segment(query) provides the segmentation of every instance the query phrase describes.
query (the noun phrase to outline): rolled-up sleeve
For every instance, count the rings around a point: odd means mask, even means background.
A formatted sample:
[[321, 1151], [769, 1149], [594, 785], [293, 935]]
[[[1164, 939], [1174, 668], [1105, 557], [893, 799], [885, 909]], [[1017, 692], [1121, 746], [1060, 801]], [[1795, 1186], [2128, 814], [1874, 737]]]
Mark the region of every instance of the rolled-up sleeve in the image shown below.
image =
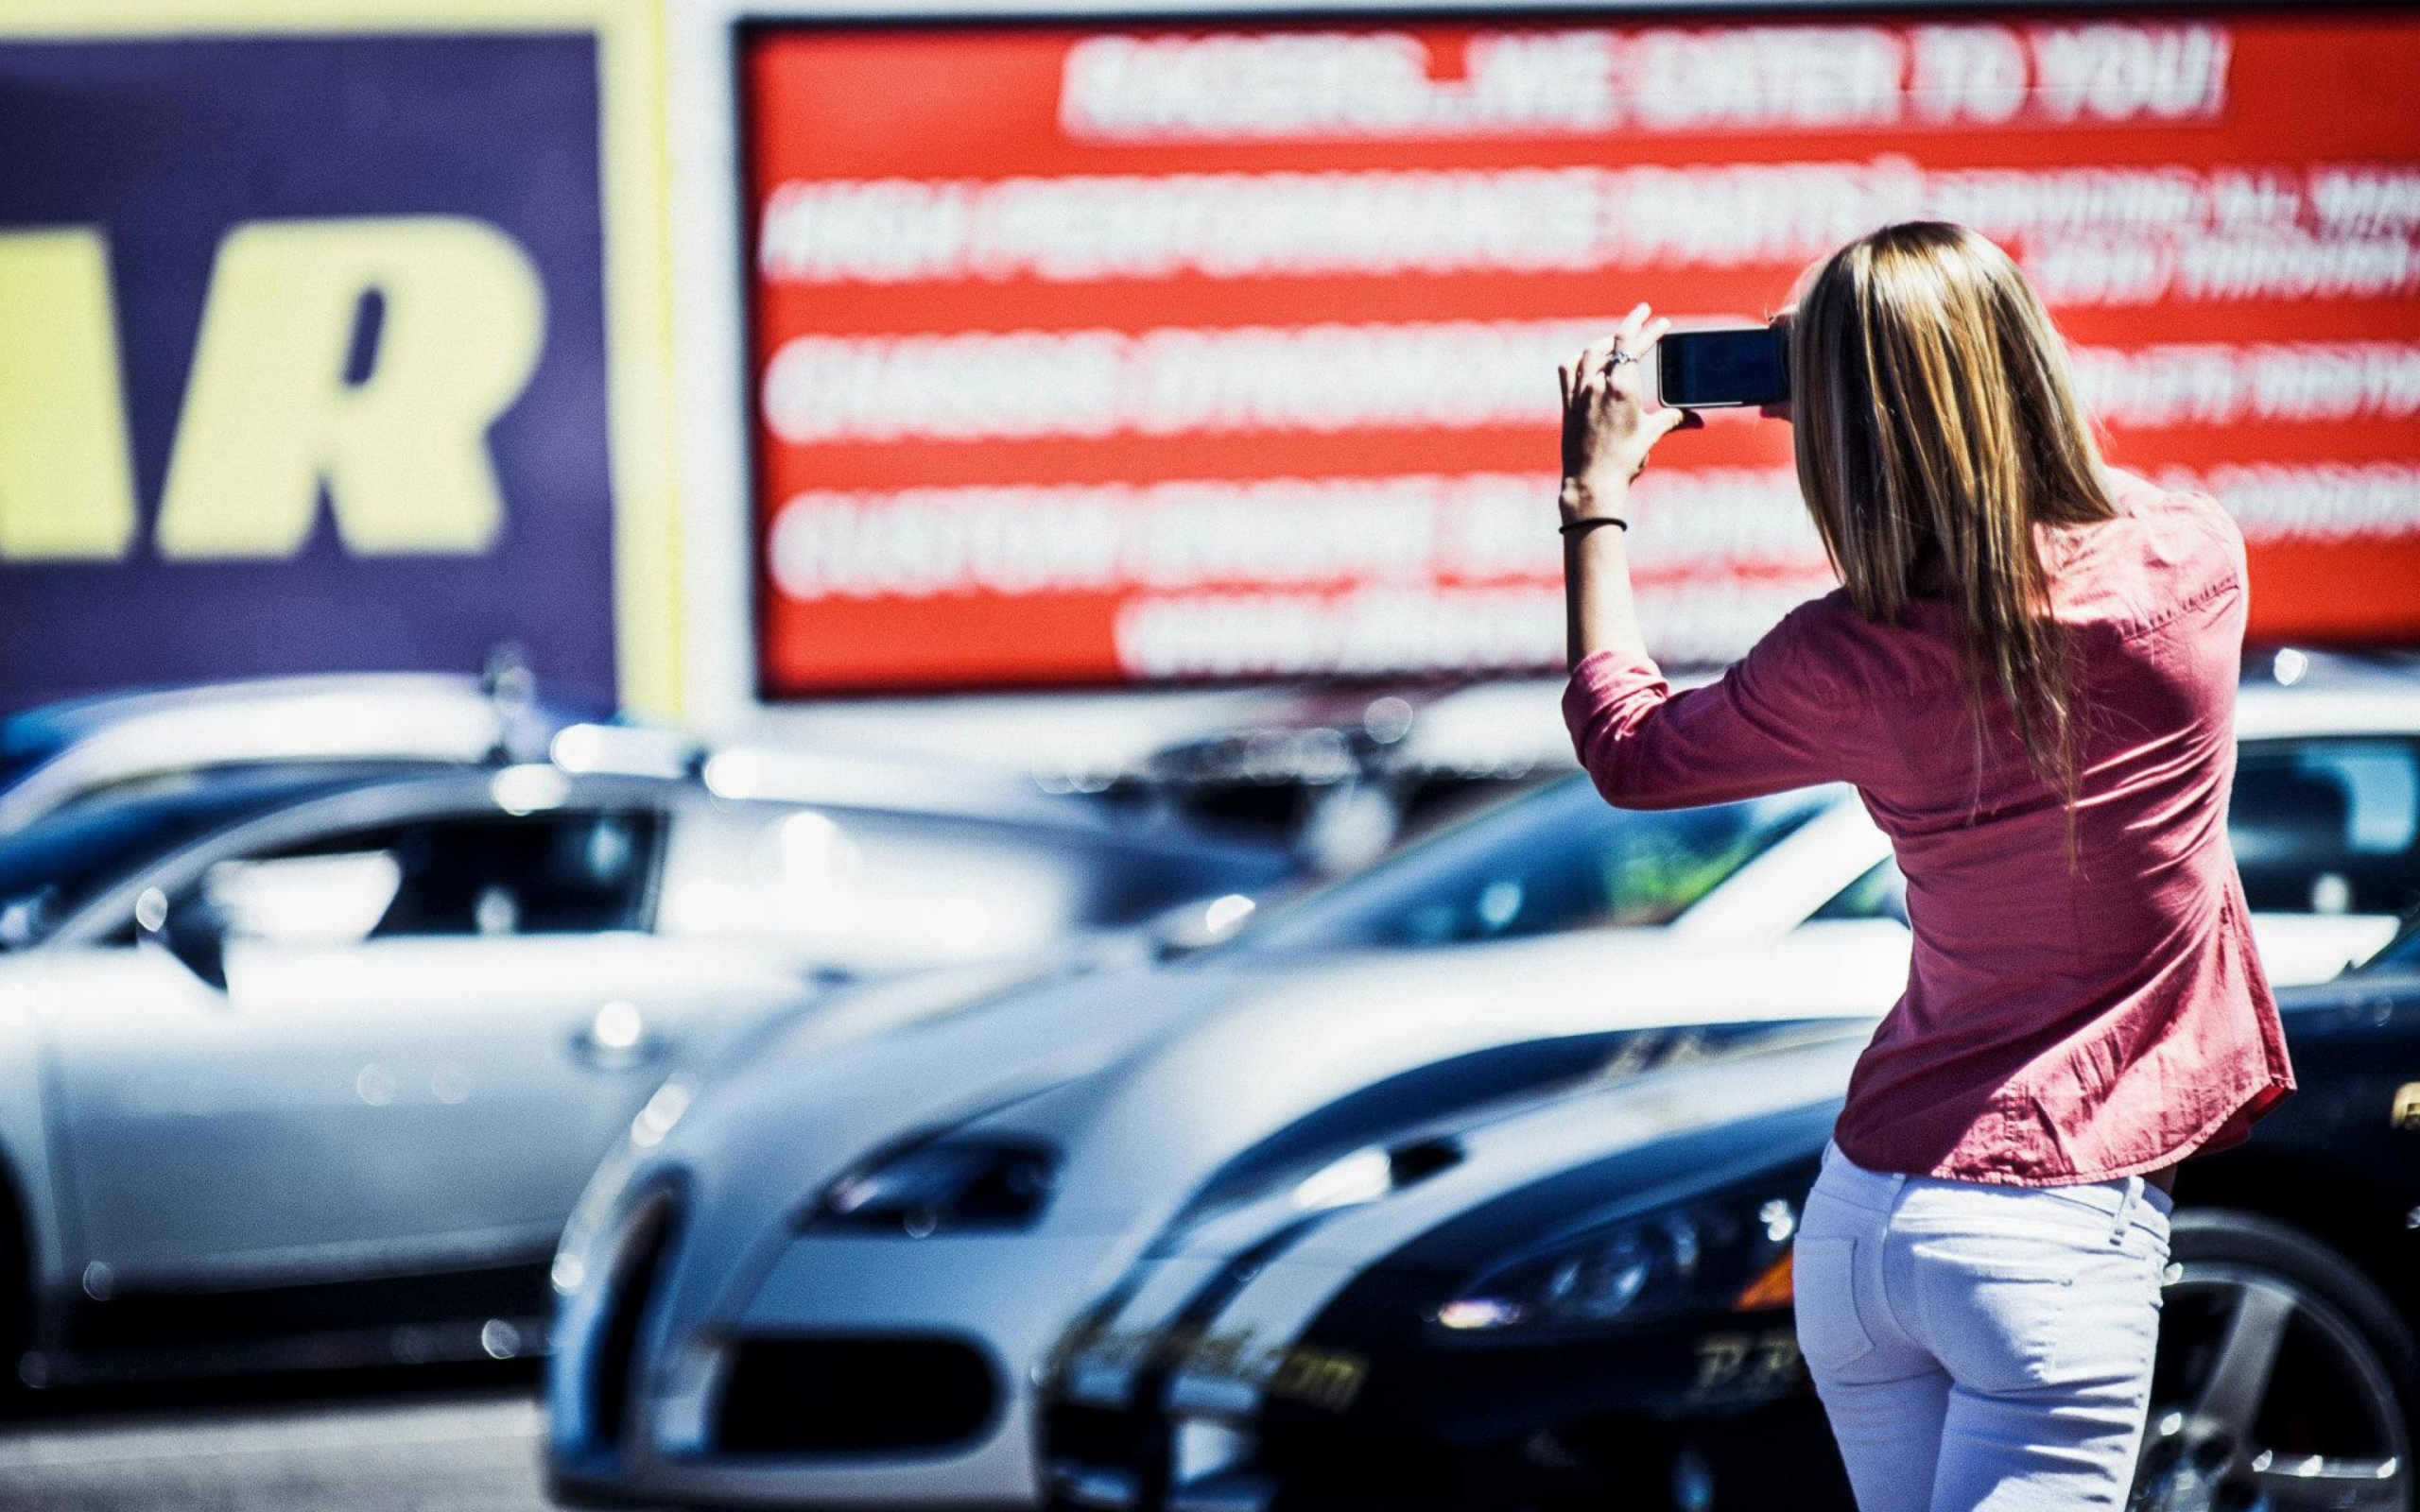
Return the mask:
[[1810, 627], [1818, 605], [1810, 604], [1792, 611], [1719, 679], [1702, 687], [1674, 693], [1651, 659], [1610, 650], [1592, 652], [1572, 668], [1562, 708], [1580, 762], [1608, 802], [1623, 808], [1662, 809], [1731, 801], [1847, 778], [1841, 733], [1854, 717], [1852, 681], [1822, 663]]

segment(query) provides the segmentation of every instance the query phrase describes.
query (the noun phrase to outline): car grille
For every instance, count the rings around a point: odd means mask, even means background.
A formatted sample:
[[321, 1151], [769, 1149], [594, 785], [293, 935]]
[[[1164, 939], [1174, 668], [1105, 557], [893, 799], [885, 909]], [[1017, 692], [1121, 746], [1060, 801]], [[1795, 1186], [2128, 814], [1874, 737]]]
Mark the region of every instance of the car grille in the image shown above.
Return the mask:
[[627, 1427], [642, 1326], [652, 1296], [657, 1290], [677, 1227], [680, 1207], [672, 1188], [658, 1189], [633, 1208], [626, 1222], [609, 1271], [596, 1347], [587, 1374], [589, 1419], [594, 1447], [609, 1452], [620, 1446]]
[[855, 1335], [838, 1337], [747, 1337], [735, 1341], [717, 1411], [716, 1443], [725, 1452], [801, 1454], [947, 1449], [976, 1439], [994, 1418], [1000, 1384], [987, 1358], [969, 1343], [951, 1337], [906, 1335]]

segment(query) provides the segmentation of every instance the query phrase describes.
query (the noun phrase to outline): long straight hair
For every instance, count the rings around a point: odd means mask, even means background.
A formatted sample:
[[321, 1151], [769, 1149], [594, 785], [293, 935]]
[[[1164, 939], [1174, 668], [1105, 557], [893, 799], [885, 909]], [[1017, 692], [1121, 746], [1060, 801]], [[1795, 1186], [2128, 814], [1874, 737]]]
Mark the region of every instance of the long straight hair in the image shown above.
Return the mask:
[[2074, 390], [2063, 346], [2048, 313], [2011, 258], [1983, 235], [1949, 222], [1910, 222], [1889, 226], [1843, 248], [1809, 272], [1789, 327], [1795, 457], [1801, 488], [1829, 558], [1856, 608], [1870, 620], [1898, 624], [1911, 598], [1945, 595], [1953, 610], [1975, 726], [1978, 785], [1987, 742], [1987, 701], [2004, 704], [2029, 765], [2067, 810], [2066, 857], [2073, 868], [2081, 719], [2069, 635], [2052, 617], [2035, 526], [2091, 524], [2116, 515], [2093, 435]]

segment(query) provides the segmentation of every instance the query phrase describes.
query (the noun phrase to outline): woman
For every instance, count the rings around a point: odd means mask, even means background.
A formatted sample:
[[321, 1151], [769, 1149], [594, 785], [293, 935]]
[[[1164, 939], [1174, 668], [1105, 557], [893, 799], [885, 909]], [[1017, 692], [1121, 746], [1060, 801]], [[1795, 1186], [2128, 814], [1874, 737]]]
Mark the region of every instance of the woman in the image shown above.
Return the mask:
[[1915, 939], [1908, 986], [1858, 1060], [1794, 1249], [1798, 1336], [1863, 1512], [2120, 1506], [2144, 1427], [2176, 1162], [2235, 1143], [2294, 1085], [2223, 824], [2234, 769], [2232, 713], [2248, 599], [2242, 538], [2217, 504], [2104, 467], [2078, 404], [2053, 326], [2014, 264], [1983, 236], [1946, 223], [1907, 223], [1878, 231], [1823, 262], [1805, 282], [1788, 330], [1797, 475], [1841, 589], [1798, 607], [1715, 683], [1673, 694], [1644, 649], [1624, 559], [1625, 493], [1657, 439], [1691, 419], [1641, 404], [1640, 369], [1666, 326], [1643, 306], [1565, 369], [1563, 498], [1572, 670], [1564, 708], [1580, 757], [1609, 802], [1642, 809], [1718, 802], [1824, 781], [1850, 781], [1896, 849]]

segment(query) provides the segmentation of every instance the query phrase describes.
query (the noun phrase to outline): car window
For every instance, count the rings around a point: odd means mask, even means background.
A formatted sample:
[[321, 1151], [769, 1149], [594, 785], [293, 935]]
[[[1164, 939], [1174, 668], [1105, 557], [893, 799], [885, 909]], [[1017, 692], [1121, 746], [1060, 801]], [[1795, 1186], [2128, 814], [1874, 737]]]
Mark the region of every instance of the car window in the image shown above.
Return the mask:
[[1111, 929], [1145, 922], [1187, 901], [1236, 893], [1257, 898], [1289, 882], [1299, 868], [1291, 857], [1277, 849], [1237, 845], [1138, 845], [1108, 841], [1080, 843], [1077, 854], [1090, 880], [1082, 897], [1083, 924]]
[[104, 799], [49, 815], [10, 834], [0, 835], [0, 944], [22, 946], [43, 938], [78, 909], [188, 843], [277, 807], [333, 791], [343, 784], [319, 768], [263, 768], [158, 786], [138, 794]]
[[82, 814], [90, 810], [229, 786], [239, 786], [263, 774], [274, 783], [331, 790], [346, 784], [363, 784], [378, 779], [412, 777], [461, 765], [454, 762], [388, 757], [367, 758], [331, 757], [302, 761], [283, 759], [216, 763], [177, 767], [163, 771], [143, 771], [97, 781], [61, 797], [40, 816], [43, 822], [54, 816]]
[[767, 803], [736, 806], [684, 821], [675, 833], [666, 901], [667, 927], [688, 934], [748, 934], [786, 939], [837, 965], [870, 970], [1017, 954], [1053, 940], [1084, 913], [1090, 880], [1080, 852], [1033, 841], [1018, 827], [838, 808], [804, 808]]
[[285, 943], [325, 944], [390, 937], [585, 933], [643, 927], [660, 819], [648, 812], [550, 811], [527, 816], [479, 815], [420, 820], [345, 833], [270, 853], [215, 863], [199, 885], [239, 936]]
[[1906, 880], [1894, 858], [1882, 860], [1809, 916], [1814, 919], [1890, 919], [1907, 925]]
[[812, 808], [769, 802], [726, 805], [683, 817], [673, 837], [666, 892], [666, 926], [689, 934], [754, 934], [787, 940], [836, 966], [867, 971], [1019, 954], [1046, 948], [1071, 931], [1134, 925], [1186, 899], [1264, 889], [1286, 879], [1292, 865], [1282, 852], [1257, 847], [1133, 838], [964, 816], [925, 816], [837, 806]]
[[1834, 800], [1831, 789], [1807, 790], [1737, 803], [1658, 812], [1621, 810], [1607, 805], [1583, 777], [1574, 777], [1520, 798], [1414, 844], [1367, 870], [1272, 914], [1236, 936], [1236, 949], [1279, 949], [1441, 944], [1594, 928], [1666, 924]]
[[366, 850], [340, 853], [223, 861], [209, 867], [200, 884], [204, 894], [223, 919], [229, 936], [291, 944], [342, 945], [367, 939], [391, 909], [402, 885], [402, 868], [394, 851], [384, 850]]
[[2240, 753], [2230, 815], [2230, 834], [2250, 906], [2263, 912], [2396, 915], [2420, 905], [2420, 746], [2394, 738], [2348, 738], [2248, 743]]
[[2361, 970], [2395, 974], [2420, 974], [2420, 915], [2406, 919], [2404, 926], [2391, 942], [2362, 966]]

